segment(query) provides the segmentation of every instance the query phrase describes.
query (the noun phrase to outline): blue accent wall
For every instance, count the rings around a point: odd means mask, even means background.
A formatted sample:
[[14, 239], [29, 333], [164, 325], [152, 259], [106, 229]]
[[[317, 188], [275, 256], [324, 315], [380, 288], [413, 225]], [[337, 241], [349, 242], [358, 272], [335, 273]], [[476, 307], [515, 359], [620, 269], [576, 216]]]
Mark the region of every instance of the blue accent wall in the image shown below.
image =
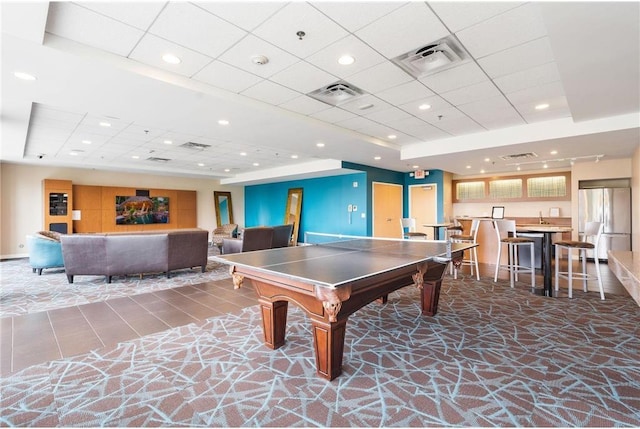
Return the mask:
[[[305, 231], [368, 236], [372, 236], [372, 204], [371, 197], [374, 182], [390, 183], [403, 185], [404, 216], [408, 213], [408, 186], [423, 183], [437, 183], [438, 189], [439, 222], [443, 215], [442, 210], [444, 198], [443, 191], [443, 172], [439, 170], [430, 170], [426, 179], [415, 179], [408, 174], [350, 163], [343, 162], [343, 168], [360, 171], [356, 173], [311, 179], [298, 180], [250, 186], [245, 187], [245, 227], [260, 226], [272, 226], [284, 223], [286, 202], [289, 188], [303, 188], [301, 217], [298, 240], [303, 241]], [[348, 205], [356, 205], [357, 211], [349, 213], [347, 209]], [[354, 187], [355, 182], [358, 186]]]
[[[304, 241], [304, 231], [335, 233], [349, 235], [367, 235], [368, 213], [365, 212], [368, 202], [365, 172], [327, 177], [249, 186], [245, 187], [245, 227], [265, 225], [269, 226], [278, 225], [284, 222], [288, 190], [292, 188], [303, 188], [302, 200], [301, 219], [298, 236], [299, 241]], [[346, 210], [349, 204], [357, 206], [357, 211], [350, 213]], [[366, 213], [365, 218], [360, 217], [362, 212]], [[354, 182], [358, 183], [357, 187], [352, 186]]]

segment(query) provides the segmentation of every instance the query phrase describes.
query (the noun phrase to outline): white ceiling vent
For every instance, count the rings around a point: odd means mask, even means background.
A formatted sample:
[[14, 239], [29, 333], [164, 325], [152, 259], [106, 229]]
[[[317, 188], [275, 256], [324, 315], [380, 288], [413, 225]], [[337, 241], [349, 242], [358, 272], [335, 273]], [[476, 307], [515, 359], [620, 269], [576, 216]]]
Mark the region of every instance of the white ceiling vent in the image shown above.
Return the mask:
[[307, 94], [309, 96], [325, 103], [335, 106], [339, 105], [345, 102], [351, 101], [364, 95], [364, 91], [351, 84], [344, 81], [339, 81], [316, 90]]
[[201, 151], [208, 148], [212, 146], [211, 145], [200, 143], [192, 142], [188, 142], [181, 145], [179, 146], [188, 149], [199, 150]]
[[394, 58], [392, 61], [398, 65], [414, 77], [418, 78], [441, 71], [459, 64], [468, 58], [467, 54], [458, 44], [452, 36], [449, 36]]
[[171, 161], [171, 159], [158, 157], [148, 157], [147, 160], [150, 161], [162, 163], [165, 163]]
[[505, 161], [519, 161], [526, 160], [539, 157], [536, 153], [531, 152], [527, 152], [527, 153], [514, 154], [510, 155], [505, 155], [498, 157], [501, 159]]

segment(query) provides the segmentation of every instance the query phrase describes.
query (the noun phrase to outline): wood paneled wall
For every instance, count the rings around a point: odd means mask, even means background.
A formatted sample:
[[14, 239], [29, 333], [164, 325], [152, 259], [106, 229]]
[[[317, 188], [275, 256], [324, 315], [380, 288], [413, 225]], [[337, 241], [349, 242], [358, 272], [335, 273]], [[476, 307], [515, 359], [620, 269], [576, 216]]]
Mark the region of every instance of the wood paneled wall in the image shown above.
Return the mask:
[[115, 196], [136, 196], [136, 188], [80, 185], [73, 185], [74, 202], [73, 209], [81, 211], [81, 220], [73, 220], [73, 228], [75, 233], [107, 232], [122, 232], [190, 228], [197, 228], [197, 204], [196, 191], [182, 190], [149, 189], [149, 197], [169, 197], [169, 223], [164, 224], [130, 225], [116, 225]]

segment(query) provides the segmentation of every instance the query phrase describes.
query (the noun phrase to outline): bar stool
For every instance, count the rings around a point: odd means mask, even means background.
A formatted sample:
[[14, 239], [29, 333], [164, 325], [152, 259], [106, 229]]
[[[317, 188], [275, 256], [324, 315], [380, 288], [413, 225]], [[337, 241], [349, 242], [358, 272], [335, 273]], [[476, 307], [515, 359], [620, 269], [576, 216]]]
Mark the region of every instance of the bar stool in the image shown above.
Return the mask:
[[403, 238], [408, 239], [420, 239], [427, 240], [427, 234], [422, 232], [416, 232], [416, 218], [401, 218], [400, 220]]
[[[600, 292], [601, 300], [605, 300], [602, 280], [597, 252], [599, 242], [604, 226], [602, 222], [586, 222], [584, 232], [581, 241], [574, 241], [570, 240], [564, 241], [559, 241], [555, 243], [555, 290], [558, 291], [559, 287], [559, 278], [562, 277], [568, 280], [568, 296], [572, 299], [572, 284], [574, 279], [583, 281], [583, 290], [587, 293], [587, 281], [597, 280]], [[573, 249], [578, 250], [578, 257], [582, 259], [582, 273], [573, 273], [572, 263]], [[596, 269], [596, 275], [587, 273], [586, 267], [587, 251], [592, 250]], [[568, 266], [568, 271], [560, 271], [560, 254], [565, 249], [567, 250]]]
[[[474, 275], [474, 266], [477, 280], [480, 280], [479, 270], [478, 266], [477, 247], [467, 250], [469, 256], [468, 260], [463, 258], [460, 264], [458, 265], [451, 264], [450, 271], [454, 271], [454, 278], [457, 279], [457, 273], [460, 266], [465, 265], [470, 266], [471, 275]], [[477, 244], [477, 238], [480, 222], [478, 219], [473, 219], [471, 226], [470, 235], [457, 234], [453, 234], [448, 237], [452, 242], [463, 243]]]
[[[498, 240], [498, 251], [494, 278], [494, 282], [497, 282], [498, 273], [500, 269], [505, 269], [509, 270], [510, 278], [510, 285], [513, 289], [515, 281], [518, 281], [518, 274], [523, 274], [530, 273], [531, 277], [531, 289], [535, 288], [534, 240], [516, 236], [516, 227], [515, 220], [494, 220], [493, 222]], [[521, 246], [530, 246], [531, 263], [529, 268], [520, 264], [518, 257], [518, 248]], [[507, 244], [508, 250], [508, 259], [507, 264], [500, 265], [502, 250], [502, 244]]]
[[446, 227], [446, 235], [445, 239], [450, 240], [453, 235], [462, 235], [463, 233], [463, 227], [455, 218], [451, 218], [447, 220], [444, 221], [451, 223], [453, 225]]

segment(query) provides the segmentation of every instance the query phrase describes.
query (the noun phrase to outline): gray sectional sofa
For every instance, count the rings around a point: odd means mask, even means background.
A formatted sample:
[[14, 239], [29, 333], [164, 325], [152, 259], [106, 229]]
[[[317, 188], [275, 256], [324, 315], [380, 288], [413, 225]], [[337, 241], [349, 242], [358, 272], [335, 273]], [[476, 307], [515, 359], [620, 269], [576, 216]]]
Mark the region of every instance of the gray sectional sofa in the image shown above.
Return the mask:
[[208, 254], [208, 231], [199, 229], [186, 229], [182, 230], [160, 231], [133, 233], [83, 234], [61, 235], [62, 253], [66, 273], [69, 283], [73, 283], [74, 275], [104, 275], [110, 284], [112, 276], [163, 272], [169, 277], [172, 270], [200, 266], [203, 273], [206, 269]]

